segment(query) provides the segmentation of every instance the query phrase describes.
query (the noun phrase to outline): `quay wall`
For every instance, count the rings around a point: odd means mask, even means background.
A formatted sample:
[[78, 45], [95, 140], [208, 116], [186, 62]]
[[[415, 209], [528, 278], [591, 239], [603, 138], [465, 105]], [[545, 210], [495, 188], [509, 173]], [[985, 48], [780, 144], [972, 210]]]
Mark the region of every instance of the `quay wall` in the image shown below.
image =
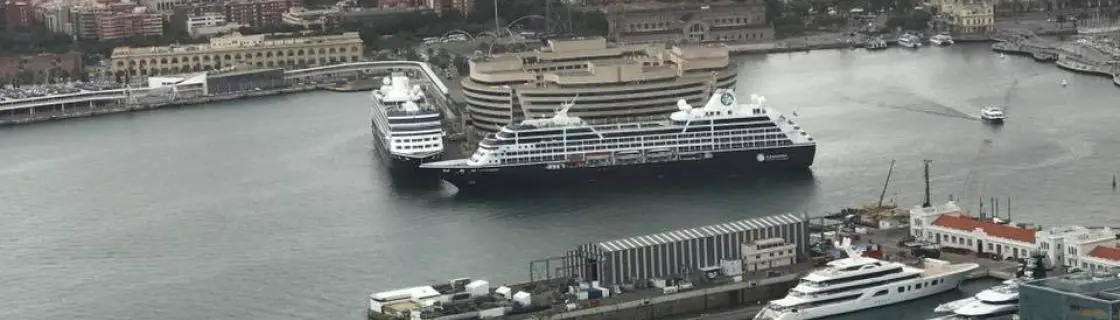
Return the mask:
[[571, 311], [549, 316], [538, 315], [537, 319], [576, 319], [597, 320], [620, 319], [650, 320], [673, 316], [700, 314], [706, 311], [725, 309], [731, 307], [751, 305], [783, 297], [797, 284], [800, 274], [790, 274], [782, 276], [756, 281], [745, 281], [720, 286], [659, 296], [610, 305]]
[[155, 103], [124, 103], [90, 109], [84, 109], [62, 112], [46, 112], [27, 117], [4, 119], [0, 119], [0, 126], [32, 123], [53, 120], [88, 117], [102, 115], [126, 112], [149, 110], [162, 108], [203, 104], [252, 98], [310, 91], [320, 89], [316, 86], [295, 86], [291, 87], [269, 90], [253, 91], [211, 96], [203, 96], [184, 98]]

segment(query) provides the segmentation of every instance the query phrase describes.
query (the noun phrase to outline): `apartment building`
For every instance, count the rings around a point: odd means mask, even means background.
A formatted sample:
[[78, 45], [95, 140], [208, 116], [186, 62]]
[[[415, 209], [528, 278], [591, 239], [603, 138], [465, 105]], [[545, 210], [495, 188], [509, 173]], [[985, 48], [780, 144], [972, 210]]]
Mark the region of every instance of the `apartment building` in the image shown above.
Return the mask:
[[773, 29], [766, 22], [766, 6], [764, 0], [752, 0], [740, 1], [723, 0], [708, 3], [686, 2], [674, 2], [670, 3], [657, 1], [629, 2], [616, 2], [603, 7], [601, 11], [605, 14], [609, 26], [608, 37], [613, 41], [625, 43], [690, 42], [736, 42], [743, 43], [768, 41], [774, 39]]

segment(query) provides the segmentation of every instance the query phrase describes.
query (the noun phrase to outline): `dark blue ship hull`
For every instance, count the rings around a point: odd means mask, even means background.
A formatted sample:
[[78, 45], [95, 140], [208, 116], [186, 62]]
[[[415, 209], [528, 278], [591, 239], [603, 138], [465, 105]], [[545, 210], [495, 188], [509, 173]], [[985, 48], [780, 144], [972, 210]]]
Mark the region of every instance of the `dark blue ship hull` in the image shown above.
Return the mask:
[[815, 158], [815, 145], [807, 145], [743, 151], [713, 152], [696, 160], [687, 160], [593, 167], [581, 167], [540, 164], [517, 166], [502, 166], [467, 168], [420, 168], [437, 172], [443, 179], [457, 186], [460, 190], [471, 189], [484, 189], [493, 190], [504, 187], [542, 186], [547, 187], [565, 184], [622, 183], [636, 183], [642, 180], [681, 177], [691, 178], [714, 175], [745, 174], [805, 169], [811, 166]]

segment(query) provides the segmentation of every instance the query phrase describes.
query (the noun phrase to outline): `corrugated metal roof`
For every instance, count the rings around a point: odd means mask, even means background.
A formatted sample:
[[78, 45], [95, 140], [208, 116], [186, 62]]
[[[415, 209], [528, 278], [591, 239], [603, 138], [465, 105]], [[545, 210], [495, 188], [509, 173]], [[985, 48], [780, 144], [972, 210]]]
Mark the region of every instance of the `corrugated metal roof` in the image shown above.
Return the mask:
[[659, 233], [600, 242], [596, 245], [605, 251], [618, 251], [651, 246], [674, 242], [679, 242], [694, 239], [734, 233], [743, 231], [760, 229], [768, 227], [803, 222], [801, 218], [792, 214], [755, 218], [693, 228], [676, 230]]

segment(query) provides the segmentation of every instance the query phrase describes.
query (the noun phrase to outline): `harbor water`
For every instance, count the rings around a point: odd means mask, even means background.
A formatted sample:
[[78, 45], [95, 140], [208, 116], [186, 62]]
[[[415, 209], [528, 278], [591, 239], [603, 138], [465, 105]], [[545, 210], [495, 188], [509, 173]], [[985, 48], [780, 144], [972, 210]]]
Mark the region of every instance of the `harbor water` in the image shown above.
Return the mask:
[[[461, 197], [449, 186], [391, 182], [372, 149], [367, 94], [321, 92], [0, 128], [0, 298], [0, 319], [362, 319], [370, 292], [467, 276], [499, 282], [526, 281], [529, 260], [554, 255], [588, 242], [786, 212], [818, 214], [876, 201], [891, 158], [897, 161], [887, 197], [907, 206], [921, 202], [923, 159], [932, 160], [934, 201], [944, 201], [951, 193], [975, 211], [977, 195], [1011, 197], [1013, 219], [1042, 224], [1120, 224], [1113, 211], [1120, 203], [1110, 184], [1117, 169], [1117, 89], [1108, 78], [1077, 75], [1025, 58], [1001, 57], [984, 44], [910, 50], [894, 48], [877, 52], [839, 50], [743, 57], [739, 94], [762, 93], [775, 109], [798, 113], [797, 121], [820, 142], [812, 175], [780, 178], [731, 177], [702, 181], [679, 181], [606, 190], [587, 189]], [[859, 319], [898, 319], [901, 313], [918, 317], [956, 293], [864, 313]], [[984, 125], [974, 117], [985, 105], [1006, 105], [1007, 124], [999, 128]]]

